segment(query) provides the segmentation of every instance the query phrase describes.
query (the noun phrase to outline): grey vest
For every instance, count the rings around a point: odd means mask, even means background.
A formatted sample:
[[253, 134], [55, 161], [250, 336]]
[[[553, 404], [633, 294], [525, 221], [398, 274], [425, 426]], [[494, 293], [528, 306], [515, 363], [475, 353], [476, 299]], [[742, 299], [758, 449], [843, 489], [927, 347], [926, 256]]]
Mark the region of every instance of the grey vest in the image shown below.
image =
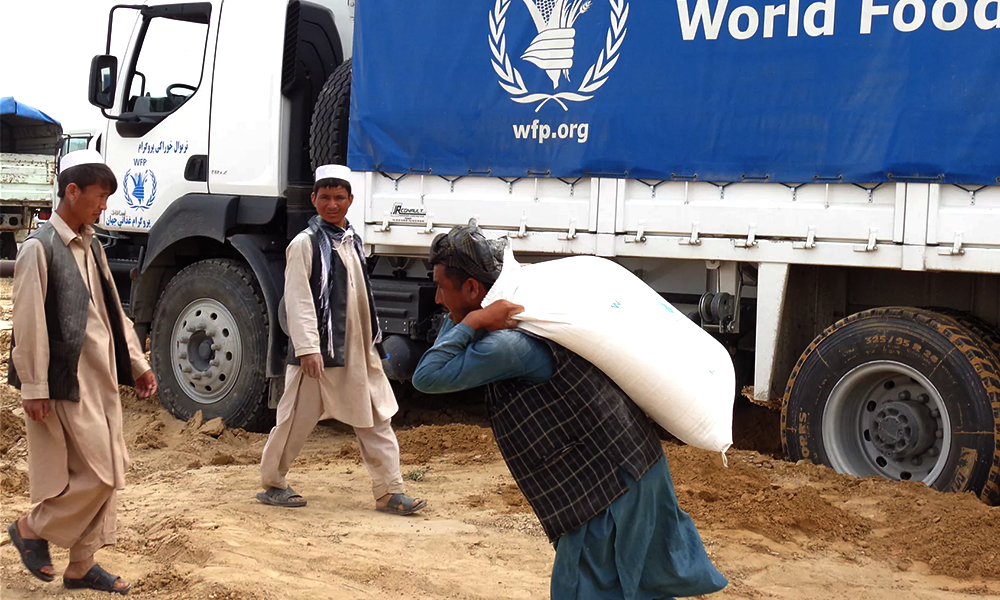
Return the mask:
[[[46, 223], [30, 236], [43, 244], [47, 267], [47, 288], [45, 302], [45, 310], [49, 350], [48, 384], [50, 399], [80, 401], [78, 367], [88, 322], [88, 307], [90, 292], [69, 247], [64, 243], [52, 223]], [[103, 271], [96, 265], [100, 278], [105, 305], [111, 326], [118, 380], [120, 385], [135, 386], [123, 322], [121, 318], [118, 295], [113, 283], [105, 278]], [[22, 386], [11, 358], [8, 365], [8, 383], [18, 389]], [[99, 241], [95, 236], [92, 240], [92, 255], [95, 262], [103, 250]], [[16, 330], [12, 336], [11, 356], [16, 342]]]
[[621, 469], [637, 480], [664, 455], [657, 433], [650, 420], [608, 376], [583, 358], [552, 342], [546, 342], [553, 352], [555, 372], [548, 382], [530, 386], [513, 379], [487, 384], [487, 406], [494, 435], [506, 463], [519, 487], [537, 515], [549, 539], [553, 542], [597, 515], [628, 490], [620, 474]]
[[[333, 331], [327, 334], [322, 327], [318, 327], [320, 336], [320, 351], [325, 368], [343, 367], [346, 363], [345, 348], [346, 343], [347, 279], [347, 270], [338, 253], [334, 252], [331, 263], [332, 271], [330, 275], [331, 283], [334, 289], [331, 299], [331, 304]], [[322, 267], [319, 244], [316, 238], [319, 217], [313, 217], [305, 231], [309, 234], [313, 250], [312, 269], [310, 276], [310, 287], [318, 321], [325, 320], [319, 300]], [[360, 238], [354, 234], [353, 245], [363, 269], [370, 314], [373, 340], [380, 340], [381, 334], [372, 289], [367, 268], [367, 263]], [[302, 360], [295, 355], [294, 345], [289, 338], [287, 357], [288, 364], [299, 366]], [[278, 310], [287, 322], [286, 304], [283, 296]], [[376, 342], [375, 346], [381, 358], [386, 357], [381, 343]], [[334, 355], [329, 354], [329, 335], [333, 336]]]

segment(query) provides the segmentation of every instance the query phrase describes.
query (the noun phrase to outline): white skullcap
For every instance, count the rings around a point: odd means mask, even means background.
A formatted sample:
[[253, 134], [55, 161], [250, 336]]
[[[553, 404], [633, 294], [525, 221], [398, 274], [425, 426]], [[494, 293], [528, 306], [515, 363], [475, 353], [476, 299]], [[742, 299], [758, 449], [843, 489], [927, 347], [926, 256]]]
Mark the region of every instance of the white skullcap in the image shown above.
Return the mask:
[[92, 149], [83, 149], [68, 153], [61, 158], [60, 163], [60, 171], [64, 171], [72, 167], [85, 164], [104, 164], [104, 160], [100, 153]]
[[315, 181], [319, 181], [323, 179], [334, 178], [350, 181], [352, 171], [347, 167], [343, 165], [330, 164], [317, 167]]

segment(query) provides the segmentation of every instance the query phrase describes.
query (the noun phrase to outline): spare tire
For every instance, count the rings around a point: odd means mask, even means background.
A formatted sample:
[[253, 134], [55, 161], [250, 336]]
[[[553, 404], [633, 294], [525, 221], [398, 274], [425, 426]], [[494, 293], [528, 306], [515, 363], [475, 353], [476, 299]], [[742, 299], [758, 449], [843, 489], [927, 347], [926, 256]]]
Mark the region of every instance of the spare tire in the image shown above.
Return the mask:
[[313, 170], [320, 166], [328, 164], [346, 164], [348, 143], [349, 117], [351, 90], [352, 62], [349, 58], [331, 74], [320, 93], [313, 114], [310, 131], [310, 154]]

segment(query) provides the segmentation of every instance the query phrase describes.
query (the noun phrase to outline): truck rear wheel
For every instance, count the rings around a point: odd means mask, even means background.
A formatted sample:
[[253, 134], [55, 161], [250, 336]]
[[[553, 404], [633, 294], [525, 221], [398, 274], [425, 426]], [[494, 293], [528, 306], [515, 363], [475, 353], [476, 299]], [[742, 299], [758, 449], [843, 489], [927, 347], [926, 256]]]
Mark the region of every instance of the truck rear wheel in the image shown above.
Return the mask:
[[879, 476], [891, 479], [921, 481], [938, 490], [957, 492], [973, 491], [989, 504], [1000, 501], [1000, 376], [1000, 368], [988, 348], [975, 334], [947, 316], [911, 308], [880, 308], [855, 314], [834, 324], [814, 340], [799, 359], [787, 385], [781, 415], [783, 448], [789, 460], [807, 459], [855, 476]]
[[160, 399], [164, 407], [179, 419], [189, 419], [200, 409], [206, 420], [221, 416], [228, 426], [255, 431], [266, 431], [274, 412], [267, 409], [268, 383], [265, 370], [268, 334], [267, 310], [261, 292], [250, 270], [236, 260], [214, 259], [192, 264], [179, 272], [165, 288], [157, 304], [151, 331], [151, 352], [152, 366], [160, 381]]
[[313, 169], [326, 164], [346, 164], [347, 154], [352, 68], [352, 62], [349, 58], [331, 74], [320, 93], [314, 109], [310, 131], [310, 153]]

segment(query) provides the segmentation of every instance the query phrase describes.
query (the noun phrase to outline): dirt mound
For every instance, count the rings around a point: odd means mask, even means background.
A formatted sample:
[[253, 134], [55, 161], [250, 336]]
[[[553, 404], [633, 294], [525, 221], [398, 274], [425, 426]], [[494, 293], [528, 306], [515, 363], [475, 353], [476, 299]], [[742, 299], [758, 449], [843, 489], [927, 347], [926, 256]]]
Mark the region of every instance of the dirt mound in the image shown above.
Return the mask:
[[[10, 355], [12, 331], [11, 329], [0, 329], [0, 362], [2, 362], [6, 368], [7, 361]], [[0, 313], [0, 319], [7, 320], [10, 318], [9, 309], [3, 309]]]
[[698, 521], [710, 521], [715, 525], [754, 532], [776, 541], [786, 541], [799, 534], [830, 541], [838, 540], [853, 541], [866, 536], [873, 527], [868, 520], [844, 510], [822, 497], [818, 489], [805, 485], [786, 485], [770, 480], [767, 464], [773, 469], [771, 458], [753, 453], [731, 453], [728, 470], [716, 464], [714, 455], [687, 447], [668, 446], [670, 464], [682, 507]]
[[17, 416], [9, 408], [2, 408], [0, 411], [0, 455], [6, 455], [9, 449], [25, 436], [25, 426], [23, 420]]
[[176, 593], [186, 589], [189, 585], [188, 579], [183, 575], [178, 572], [171, 566], [167, 566], [158, 569], [142, 577], [137, 581], [133, 585], [132, 593], [136, 595], [143, 594], [150, 594], [163, 595]]
[[397, 431], [397, 437], [400, 445], [401, 461], [407, 463], [425, 463], [442, 457], [459, 455], [466, 459], [485, 460], [495, 460], [499, 458], [499, 452], [490, 429], [474, 425], [456, 424], [447, 425], [426, 425]]
[[809, 464], [792, 464], [753, 452], [737, 451], [729, 452], [729, 469], [723, 468], [715, 455], [688, 447], [667, 444], [666, 448], [681, 507], [702, 527], [746, 530], [779, 542], [793, 541], [814, 550], [832, 543], [849, 544], [857, 553], [882, 558], [906, 571], [914, 562], [925, 562], [933, 572], [954, 577], [1000, 578], [1000, 507], [988, 507], [971, 494], [960, 495], [941, 493], [918, 483], [901, 483], [872, 478], [859, 478], [838, 474], [825, 467]]
[[926, 562], [934, 572], [957, 577], [977, 577], [1000, 578], [1000, 507], [988, 507], [971, 494], [956, 495], [936, 492], [921, 485], [904, 486], [878, 481], [866, 489], [857, 489], [858, 498], [871, 498], [873, 488], [883, 488], [874, 497], [881, 498], [876, 507], [884, 516], [880, 525], [879, 535], [872, 538], [872, 548], [878, 553], [896, 558], [904, 568], [911, 561]]
[[24, 494], [28, 491], [29, 480], [26, 472], [21, 471], [7, 461], [0, 462], [0, 492], [6, 495], [19, 495]]
[[123, 394], [123, 404], [127, 404], [125, 415], [125, 432], [126, 442], [134, 463], [131, 473], [138, 477], [153, 476], [162, 471], [196, 469], [204, 466], [249, 465], [258, 463], [267, 435], [250, 433], [240, 429], [216, 428], [207, 427], [200, 413], [187, 422], [179, 421], [162, 409], [155, 399], [138, 399], [131, 393], [127, 400]]
[[27, 442], [25, 435], [25, 426], [23, 420], [6, 407], [13, 404], [9, 402], [4, 402], [4, 407], [0, 409], [0, 493], [10, 496], [26, 494], [29, 482], [26, 470]]

